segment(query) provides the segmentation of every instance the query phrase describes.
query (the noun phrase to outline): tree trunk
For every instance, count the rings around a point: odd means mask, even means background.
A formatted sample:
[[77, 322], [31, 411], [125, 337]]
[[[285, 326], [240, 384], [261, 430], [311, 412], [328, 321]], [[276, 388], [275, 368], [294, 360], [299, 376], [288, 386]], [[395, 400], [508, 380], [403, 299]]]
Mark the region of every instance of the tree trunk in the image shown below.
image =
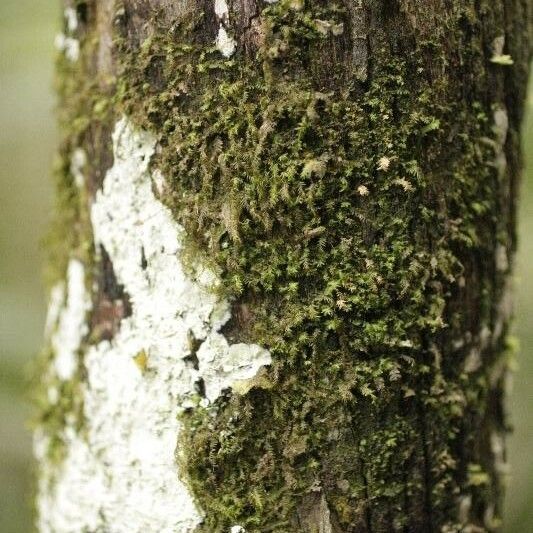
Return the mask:
[[35, 447], [40, 466], [37, 507], [39, 529], [44, 532], [419, 532], [498, 531], [506, 472], [504, 384], [513, 350], [509, 335], [516, 202], [520, 164], [520, 125], [526, 86], [531, 13], [529, 0], [100, 0], [66, 0], [63, 34], [57, 38], [59, 111], [64, 134], [57, 165], [59, 209], [50, 240], [52, 292], [41, 378], [42, 406]]

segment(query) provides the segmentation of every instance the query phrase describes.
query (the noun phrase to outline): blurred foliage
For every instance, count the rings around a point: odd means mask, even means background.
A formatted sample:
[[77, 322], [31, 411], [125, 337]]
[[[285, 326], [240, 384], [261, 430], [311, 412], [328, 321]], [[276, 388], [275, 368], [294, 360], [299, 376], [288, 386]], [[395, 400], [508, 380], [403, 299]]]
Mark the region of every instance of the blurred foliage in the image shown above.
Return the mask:
[[[0, 215], [0, 531], [7, 533], [28, 532], [31, 528], [32, 475], [31, 470], [31, 437], [25, 426], [30, 412], [25, 397], [25, 366], [40, 348], [45, 312], [44, 293], [41, 282], [42, 260], [40, 242], [48, 223], [52, 194], [49, 173], [57, 137], [53, 115], [52, 79], [53, 71], [53, 38], [59, 23], [59, 0], [0, 0], [0, 154], [0, 197], [2, 204]], [[533, 522], [533, 398], [533, 329], [530, 325], [529, 313], [533, 311], [533, 166], [533, 90], [528, 104], [529, 118], [525, 127], [526, 160], [528, 172], [524, 178], [520, 216], [520, 247], [517, 282], [517, 319], [516, 330], [522, 346], [513, 394], [509, 405], [516, 432], [510, 439], [509, 458], [512, 467], [507, 502], [506, 533], [530, 532]]]
[[0, 214], [0, 531], [7, 533], [27, 532], [31, 530], [31, 509], [32, 485], [31, 462], [31, 437], [26, 425], [30, 412], [25, 392], [25, 367], [39, 349], [42, 335], [45, 307], [41, 281], [42, 261], [40, 250], [40, 241], [48, 223], [51, 195], [50, 169], [55, 142], [55, 130], [52, 109], [53, 38], [59, 13], [57, 0], [1, 0], [0, 5], [0, 184], [1, 209]]
[[527, 110], [527, 118], [524, 127], [524, 141], [526, 171], [523, 177], [519, 215], [519, 248], [516, 281], [516, 333], [520, 341], [520, 348], [517, 369], [513, 377], [514, 384], [508, 406], [514, 431], [509, 441], [508, 457], [511, 467], [511, 474], [506, 503], [506, 526], [504, 531], [511, 533], [530, 532], [533, 527], [533, 391], [532, 383], [533, 377], [533, 331], [531, 314], [533, 313], [533, 84], [531, 79]]

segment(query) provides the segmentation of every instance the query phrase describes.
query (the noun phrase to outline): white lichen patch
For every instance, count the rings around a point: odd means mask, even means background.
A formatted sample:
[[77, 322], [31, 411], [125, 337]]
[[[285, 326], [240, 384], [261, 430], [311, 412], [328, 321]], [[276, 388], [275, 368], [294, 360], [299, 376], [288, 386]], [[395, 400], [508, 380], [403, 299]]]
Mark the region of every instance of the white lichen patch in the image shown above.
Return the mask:
[[50, 340], [54, 331], [57, 326], [58, 321], [65, 302], [65, 283], [61, 281], [55, 285], [50, 292], [48, 300], [48, 307], [45, 325], [45, 337], [47, 341]]
[[227, 58], [231, 57], [234, 53], [236, 49], [236, 41], [230, 36], [228, 34], [225, 28], [221, 25], [218, 32], [216, 43], [218, 50]]
[[216, 40], [217, 49], [227, 58], [231, 57], [235, 52], [237, 44], [235, 40], [228, 34], [227, 29], [229, 18], [229, 9], [226, 0], [215, 0], [214, 10], [219, 22], [219, 28]]
[[[58, 378], [65, 381], [72, 379], [78, 367], [79, 353], [81, 343], [88, 330], [86, 322], [86, 315], [92, 305], [85, 286], [85, 272], [83, 264], [78, 260], [72, 259], [69, 264], [67, 274], [66, 300], [63, 304], [64, 292], [62, 285], [58, 285], [52, 292], [47, 328], [50, 332], [55, 326], [55, 331], [51, 337], [51, 344], [54, 354], [54, 368]], [[59, 306], [63, 306], [59, 312]]]
[[219, 19], [224, 20], [228, 17], [229, 13], [229, 9], [226, 0], [215, 0], [215, 7], [214, 7], [216, 15]]
[[197, 356], [201, 375], [205, 385], [205, 396], [211, 402], [215, 401], [225, 389], [231, 388], [233, 383], [251, 379], [257, 374], [259, 367], [269, 365], [272, 359], [269, 352], [257, 345], [239, 344], [229, 345], [224, 336], [220, 334], [214, 333], [208, 337], [197, 352]]
[[67, 28], [70, 33], [75, 32], [78, 28], [78, 20], [77, 13], [75, 9], [71, 7], [67, 7], [64, 12], [65, 20], [66, 20]]
[[[119, 331], [111, 341], [103, 341], [87, 350], [83, 361], [87, 377], [83, 392], [85, 427], [82, 435], [67, 427], [65, 431], [67, 457], [59, 466], [45, 465], [40, 479], [38, 505], [40, 531], [53, 533], [88, 531], [116, 533], [149, 531], [181, 533], [192, 532], [201, 522], [202, 516], [186, 486], [180, 479], [176, 458], [180, 426], [178, 415], [184, 408], [194, 406], [198, 400], [196, 383], [202, 378], [206, 393], [201, 405], [207, 405], [235, 383], [251, 378], [272, 361], [269, 352], [256, 345], [230, 345], [218, 330], [230, 319], [228, 302], [221, 301], [212, 289], [217, 282], [212, 272], [198, 267], [194, 275], [186, 273], [180, 258], [183, 230], [173, 219], [170, 212], [154, 195], [153, 189], [160, 189], [161, 176], [150, 172], [149, 163], [156, 146], [156, 139], [150, 134], [135, 130], [126, 118], [116, 125], [114, 136], [114, 166], [108, 171], [90, 211], [96, 245], [104, 247], [110, 257], [117, 280], [128, 294], [132, 309], [131, 315], [122, 320]], [[186, 361], [191, 354], [191, 336], [202, 343], [197, 352], [198, 370]], [[43, 458], [47, 438], [36, 436], [36, 447]], [[154, 178], [159, 182], [153, 187]]]
[[64, 12], [64, 16], [66, 29], [66, 33], [61, 33], [56, 36], [55, 41], [55, 45], [56, 49], [65, 54], [67, 59], [72, 62], [77, 62], [80, 55], [80, 45], [79, 40], [72, 35], [77, 31], [79, 24], [77, 14], [75, 9], [71, 7], [67, 7]]
[[57, 50], [65, 54], [68, 60], [72, 62], [77, 62], [79, 58], [80, 52], [80, 44], [78, 40], [74, 38], [69, 37], [62, 33], [61, 33], [56, 36], [54, 43]]
[[87, 163], [87, 157], [85, 152], [82, 148], [78, 148], [73, 151], [71, 158], [70, 171], [72, 176], [74, 180], [75, 185], [79, 188], [83, 188], [85, 181], [84, 170]]

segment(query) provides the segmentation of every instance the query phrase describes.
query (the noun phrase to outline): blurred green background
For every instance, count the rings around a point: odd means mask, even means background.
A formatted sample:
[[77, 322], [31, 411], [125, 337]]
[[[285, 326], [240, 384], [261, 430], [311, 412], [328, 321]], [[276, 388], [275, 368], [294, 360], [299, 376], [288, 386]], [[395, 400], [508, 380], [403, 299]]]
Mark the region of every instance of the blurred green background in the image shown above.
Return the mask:
[[55, 0], [0, 0], [0, 322], [0, 533], [19, 533], [31, 531], [30, 505], [32, 488], [31, 466], [31, 437], [26, 426], [30, 411], [26, 401], [24, 370], [28, 362], [38, 351], [42, 336], [45, 307], [42, 283], [42, 259], [39, 245], [47, 226], [52, 198], [50, 172], [56, 136], [52, 107], [53, 39], [58, 26], [59, 2]]
[[[59, 0], [0, 0], [0, 162], [0, 356], [0, 533], [24, 533], [31, 530], [32, 465], [31, 458], [31, 436], [25, 425], [31, 411], [25, 399], [24, 368], [40, 349], [45, 314], [44, 291], [42, 287], [42, 256], [40, 242], [47, 228], [52, 202], [52, 189], [49, 171], [57, 138], [53, 114], [53, 39], [59, 25]], [[522, 345], [518, 370], [514, 378], [514, 391], [509, 404], [516, 430], [509, 443], [512, 477], [508, 493], [505, 531], [509, 533], [533, 532], [533, 329], [530, 318], [533, 308], [533, 91], [528, 103], [529, 116], [525, 128], [526, 158], [528, 173], [524, 178], [520, 218], [521, 243], [519, 256], [516, 329]]]

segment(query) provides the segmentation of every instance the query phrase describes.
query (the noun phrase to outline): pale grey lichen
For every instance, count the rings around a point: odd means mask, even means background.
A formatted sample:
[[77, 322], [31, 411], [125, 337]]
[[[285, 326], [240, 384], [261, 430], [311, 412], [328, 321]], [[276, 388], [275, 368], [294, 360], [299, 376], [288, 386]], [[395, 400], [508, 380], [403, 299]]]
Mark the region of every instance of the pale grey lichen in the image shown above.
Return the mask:
[[78, 40], [74, 38], [69, 37], [62, 33], [61, 33], [56, 36], [54, 44], [57, 50], [65, 54], [66, 57], [69, 61], [74, 62], [78, 61], [80, 53], [80, 44]]
[[64, 12], [65, 26], [66, 33], [58, 33], [55, 39], [55, 46], [57, 50], [65, 54], [66, 58], [73, 63], [78, 61], [80, 54], [80, 42], [74, 35], [78, 28], [79, 24], [77, 13], [73, 7], [67, 7]]
[[[185, 483], [181, 481], [176, 460], [176, 446], [180, 429], [178, 415], [181, 409], [195, 405], [199, 379], [206, 385], [202, 405], [207, 406], [234, 383], [253, 378], [271, 359], [268, 351], [256, 345], [230, 345], [219, 331], [230, 318], [229, 303], [220, 299], [212, 289], [218, 282], [213, 273], [197, 265], [194, 276], [185, 272], [181, 259], [183, 229], [174, 221], [170, 212], [153, 194], [153, 178], [161, 185], [161, 175], [152, 173], [148, 165], [157, 145], [154, 135], [135, 129], [125, 117], [117, 123], [113, 136], [115, 164], [108, 172], [91, 208], [91, 219], [96, 244], [106, 249], [118, 281], [129, 295], [133, 313], [121, 322], [119, 331], [112, 340], [105, 340], [89, 348], [84, 355], [84, 372], [87, 376], [83, 389], [85, 429], [83, 435], [77, 433], [72, 425], [65, 428], [66, 459], [56, 467], [45, 461], [47, 438], [41, 431], [36, 433], [36, 453], [43, 463], [38, 496], [39, 528], [42, 532], [66, 533], [83, 531], [130, 532], [138, 531], [191, 532], [202, 522], [202, 510], [198, 509]], [[74, 308], [86, 309], [84, 295], [78, 290], [84, 277], [79, 262], [72, 262], [69, 271], [67, 304], [59, 316], [75, 316], [79, 325], [81, 313], [73, 313]], [[202, 342], [197, 354], [199, 363], [195, 369], [185, 361], [191, 354], [190, 335]], [[143, 354], [143, 369], [138, 364], [139, 354]], [[53, 350], [65, 350], [57, 343]]]
[[219, 22], [219, 28], [216, 41], [216, 45], [218, 49], [224, 56], [228, 58], [232, 56], [236, 50], [237, 42], [227, 33], [227, 27], [229, 20], [229, 9], [226, 0], [215, 0], [215, 5], [214, 7], [215, 13]]
[[71, 160], [70, 171], [75, 183], [78, 188], [83, 188], [85, 181], [84, 170], [87, 163], [87, 158], [86, 154], [84, 150], [80, 148], [76, 148], [72, 153]]
[[67, 24], [67, 28], [69, 32], [75, 32], [78, 28], [78, 19], [76, 10], [72, 7], [67, 7], [64, 12], [65, 19]]
[[[66, 381], [72, 379], [78, 367], [79, 351], [82, 340], [88, 331], [86, 316], [91, 306], [90, 299], [85, 286], [85, 270], [82, 262], [76, 259], [71, 259], [68, 266], [66, 295], [61, 285], [57, 286], [52, 293], [50, 316], [54, 317], [48, 320], [48, 328], [53, 329], [53, 320], [57, 319], [56, 329], [51, 338], [51, 343], [54, 354], [54, 368], [59, 379]], [[60, 301], [66, 296], [66, 302]], [[62, 305], [62, 309], [58, 312], [58, 307]]]

